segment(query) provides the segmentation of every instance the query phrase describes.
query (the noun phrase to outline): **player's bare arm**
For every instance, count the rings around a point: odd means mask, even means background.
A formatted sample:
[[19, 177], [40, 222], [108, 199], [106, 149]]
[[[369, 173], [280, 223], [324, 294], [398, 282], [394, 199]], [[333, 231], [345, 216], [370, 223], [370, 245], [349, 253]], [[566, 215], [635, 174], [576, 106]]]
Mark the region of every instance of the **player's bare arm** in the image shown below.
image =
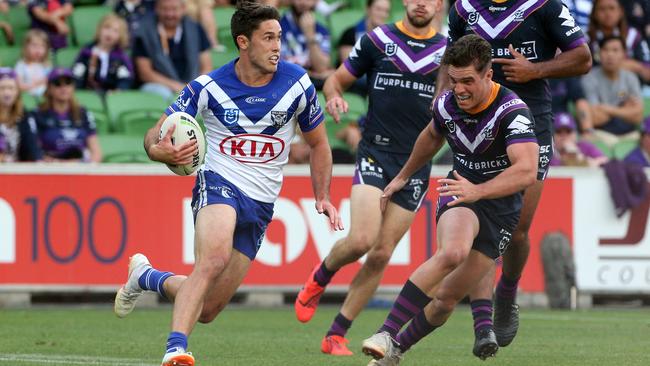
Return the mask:
[[336, 123], [340, 123], [340, 113], [348, 113], [348, 103], [343, 99], [342, 94], [346, 90], [355, 82], [357, 78], [349, 72], [345, 66], [341, 65], [326, 81], [323, 88], [323, 91], [327, 101], [326, 110], [334, 119]]
[[520, 53], [515, 50], [511, 44], [508, 49], [513, 57], [512, 59], [500, 58], [494, 58], [492, 63], [503, 64], [503, 72], [507, 80], [511, 82], [522, 83], [537, 79], [570, 77], [585, 74], [591, 69], [592, 62], [591, 53], [586, 43], [567, 51], [561, 53], [551, 60], [535, 63], [530, 62]]
[[148, 130], [144, 139], [144, 148], [151, 160], [174, 165], [182, 165], [191, 163], [193, 156], [198, 148], [196, 140], [191, 140], [179, 146], [173, 145], [171, 137], [175, 128], [173, 125], [161, 139], [160, 134], [161, 127], [167, 116], [163, 114], [154, 127]]
[[534, 183], [536, 179], [538, 161], [539, 145], [535, 142], [523, 142], [510, 145], [507, 149], [507, 154], [512, 165], [499, 174], [495, 178], [480, 184], [473, 184], [455, 171], [453, 172], [455, 179], [446, 178], [438, 180], [440, 187], [436, 188], [441, 196], [453, 196], [458, 197], [448, 205], [453, 206], [464, 202], [469, 203], [477, 201], [481, 199], [492, 199], [507, 196], [523, 190]]
[[328, 216], [332, 229], [337, 230], [343, 230], [343, 224], [341, 218], [336, 209], [330, 201], [329, 193], [332, 169], [332, 160], [331, 149], [327, 137], [325, 129], [325, 125], [322, 123], [310, 131], [303, 133], [303, 137], [311, 149], [310, 158], [310, 168], [312, 184], [316, 202], [316, 210], [320, 213]]
[[426, 128], [422, 130], [417, 139], [408, 160], [404, 166], [400, 171], [384, 190], [381, 199], [381, 210], [384, 211], [389, 200], [394, 193], [401, 190], [409, 180], [412, 175], [433, 158], [442, 146], [444, 142], [443, 136], [437, 133], [434, 128], [431, 122]]

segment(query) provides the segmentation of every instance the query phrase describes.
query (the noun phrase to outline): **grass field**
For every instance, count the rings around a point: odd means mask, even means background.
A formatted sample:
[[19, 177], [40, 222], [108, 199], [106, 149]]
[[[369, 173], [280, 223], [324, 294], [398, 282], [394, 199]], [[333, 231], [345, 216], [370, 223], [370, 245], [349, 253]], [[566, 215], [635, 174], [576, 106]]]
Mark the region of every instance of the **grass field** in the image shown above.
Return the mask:
[[[406, 354], [403, 365], [553, 365], [614, 365], [619, 366], [650, 365], [650, 310], [602, 310], [571, 312], [522, 310], [522, 326], [514, 344], [500, 350], [496, 358], [483, 362], [471, 355], [473, 338], [469, 310], [462, 306], [445, 326], [437, 330]], [[170, 321], [170, 308], [155, 310], [138, 309], [126, 319], [117, 319], [109, 309], [62, 308], [58, 309], [0, 310], [0, 365], [120, 365], [124, 366], [159, 365]], [[212, 325], [198, 325], [190, 339], [190, 350], [197, 356], [197, 366], [238, 365], [366, 365], [369, 359], [359, 351], [361, 341], [379, 327], [388, 310], [367, 310], [357, 320], [348, 335], [354, 356], [341, 358], [322, 355], [319, 350], [320, 342], [338, 308], [323, 306], [308, 325], [296, 322], [291, 308], [264, 310], [244, 308], [228, 308]]]

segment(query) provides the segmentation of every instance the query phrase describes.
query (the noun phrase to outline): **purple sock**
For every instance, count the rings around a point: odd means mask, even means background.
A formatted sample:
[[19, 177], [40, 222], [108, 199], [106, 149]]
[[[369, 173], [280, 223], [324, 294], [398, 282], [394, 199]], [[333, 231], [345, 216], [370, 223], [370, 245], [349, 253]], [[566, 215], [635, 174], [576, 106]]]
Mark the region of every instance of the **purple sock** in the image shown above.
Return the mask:
[[320, 286], [325, 287], [327, 286], [337, 271], [332, 271], [328, 269], [325, 265], [324, 259], [319, 268], [314, 274], [313, 278]]
[[424, 308], [432, 299], [429, 297], [411, 281], [407, 280], [396, 300], [389, 314], [384, 323], [378, 332], [386, 331], [393, 337], [395, 337], [402, 327]]
[[343, 337], [345, 336], [352, 323], [352, 321], [348, 319], [340, 313], [338, 313], [333, 322], [329, 330], [325, 336], [337, 335]]
[[174, 351], [178, 347], [182, 348], [183, 350], [187, 350], [187, 337], [185, 334], [178, 332], [171, 332], [168, 337], [166, 348], [167, 353]]
[[502, 274], [500, 279], [496, 288], [496, 296], [507, 299], [513, 299], [516, 297], [519, 279], [512, 280], [508, 278]]
[[145, 290], [155, 291], [159, 293], [163, 297], [167, 298], [163, 286], [164, 282], [170, 277], [174, 275], [173, 273], [169, 272], [162, 272], [152, 268], [148, 268], [140, 277], [138, 280], [140, 287]]
[[399, 348], [404, 352], [410, 349], [416, 343], [439, 327], [439, 325], [432, 325], [426, 318], [424, 311], [420, 311], [416, 317], [410, 322], [406, 329], [398, 334], [396, 339], [399, 344]]
[[470, 302], [470, 304], [474, 321], [474, 328], [475, 336], [480, 331], [487, 328], [493, 328], [493, 323], [492, 319], [493, 309], [492, 301], [488, 299], [479, 299]]

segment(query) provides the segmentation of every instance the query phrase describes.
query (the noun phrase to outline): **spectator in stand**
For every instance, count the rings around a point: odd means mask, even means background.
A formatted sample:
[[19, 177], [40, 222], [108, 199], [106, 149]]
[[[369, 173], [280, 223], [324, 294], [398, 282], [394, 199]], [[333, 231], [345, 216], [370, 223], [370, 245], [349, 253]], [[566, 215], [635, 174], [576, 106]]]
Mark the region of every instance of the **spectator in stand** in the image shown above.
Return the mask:
[[185, 84], [202, 74], [210, 72], [212, 67], [210, 52], [210, 44], [206, 34], [202, 27], [185, 15], [184, 0], [156, 0], [155, 15], [142, 20], [140, 28], [135, 37], [133, 52], [135, 66], [138, 77], [143, 83], [141, 90], [158, 94], [167, 99], [171, 99], [184, 88]]
[[81, 49], [73, 67], [73, 73], [76, 79], [77, 88], [92, 89], [102, 92], [117, 89], [129, 89], [133, 83], [134, 79], [133, 67], [130, 58], [124, 49], [128, 46], [128, 33], [126, 21], [115, 14], [105, 15], [97, 26], [95, 40]]
[[4, 67], [0, 69], [0, 162], [28, 161], [37, 160], [40, 155], [34, 133], [25, 119], [26, 114], [23, 108], [20, 92], [15, 72], [10, 68]]
[[37, 110], [30, 114], [27, 121], [34, 126], [43, 154], [43, 161], [82, 161], [99, 162], [103, 160], [96, 132], [95, 122], [91, 113], [77, 103], [74, 96], [75, 86], [75, 80], [71, 70], [63, 68], [54, 68], [48, 78], [48, 85], [44, 96], [44, 100]]
[[593, 144], [587, 141], [578, 139], [576, 122], [570, 114], [566, 113], [559, 113], [554, 116], [554, 153], [550, 163], [551, 166], [583, 166], [596, 167], [606, 163], [609, 159]]
[[15, 64], [15, 69], [21, 91], [26, 92], [37, 97], [41, 97], [45, 90], [47, 82], [47, 77], [52, 68], [49, 55], [49, 39], [47, 35], [44, 31], [37, 29], [33, 29], [27, 32], [22, 49], [22, 58]]
[[280, 21], [282, 32], [282, 44], [281, 57], [285, 60], [299, 65], [306, 69], [316, 89], [321, 90], [325, 80], [334, 70], [330, 63], [330, 52], [331, 48], [329, 32], [326, 27], [315, 20], [314, 10], [317, 0], [292, 0], [290, 8], [283, 16]]
[[627, 0], [622, 2], [622, 5], [629, 25], [639, 30], [642, 34], [646, 41], [650, 39], [650, 1], [646, 0]]
[[622, 68], [625, 58], [625, 42], [620, 36], [610, 36], [602, 39], [599, 44], [601, 65], [593, 68], [582, 80], [583, 88], [591, 107], [593, 124], [595, 128], [593, 132], [595, 140], [600, 141], [611, 148], [618, 142], [624, 140], [639, 140], [639, 133], [637, 129], [643, 118], [643, 106], [640, 83], [637, 77], [631, 72]]
[[571, 14], [574, 18], [576, 23], [581, 29], [585, 33], [587, 33], [589, 26], [589, 21], [590, 15], [592, 11], [592, 0], [562, 0], [563, 4], [568, 8]]
[[580, 129], [581, 138], [588, 138], [592, 137], [593, 127], [593, 123], [591, 117], [591, 108], [585, 96], [581, 83], [580, 78], [576, 77], [558, 79], [548, 79], [552, 97], [552, 110], [554, 114], [563, 113], [568, 113], [570, 103], [573, 103]]
[[618, 0], [594, 0], [593, 5], [593, 9], [591, 14], [588, 35], [590, 39], [590, 47], [594, 58], [593, 60], [595, 65], [601, 62], [599, 58], [599, 42], [606, 37], [617, 36], [624, 40], [628, 56], [623, 62], [622, 67], [635, 73], [646, 83], [650, 82], [650, 49], [647, 42], [640, 32], [635, 28], [629, 26], [622, 7]]
[[113, 9], [115, 13], [127, 22], [129, 31], [129, 49], [133, 46], [134, 35], [135, 35], [140, 26], [142, 19], [154, 13], [155, 0], [118, 0]]
[[67, 23], [67, 18], [73, 13], [73, 6], [70, 0], [31, 0], [27, 8], [32, 19], [32, 23], [31, 27], [45, 31], [48, 35], [50, 43], [50, 47], [55, 51], [59, 49], [67, 47], [67, 37], [70, 32], [70, 29]]
[[650, 167], [650, 117], [647, 117], [644, 121], [641, 130], [641, 137], [639, 141], [639, 146], [633, 150], [625, 157], [624, 161], [630, 163], [635, 163], [640, 165], [644, 167]]
[[353, 25], [345, 30], [342, 34], [338, 44], [339, 62], [341, 63], [348, 58], [349, 54], [356, 43], [363, 35], [375, 28], [386, 23], [390, 15], [391, 4], [389, 0], [367, 0], [366, 5], [366, 16], [355, 25]]
[[218, 30], [218, 26], [215, 21], [212, 11], [214, 0], [186, 0], [186, 10], [189, 17], [201, 25], [206, 33], [212, 48], [217, 51], [221, 52], [225, 50], [224, 46], [219, 44], [217, 36]]
[[[7, 42], [7, 44], [12, 45], [14, 44], [14, 36], [13, 29], [10, 23], [4, 20], [0, 20], [0, 31], [2, 31]], [[0, 14], [6, 14], [9, 10], [9, 5], [8, 1], [4, 0], [0, 0]]]

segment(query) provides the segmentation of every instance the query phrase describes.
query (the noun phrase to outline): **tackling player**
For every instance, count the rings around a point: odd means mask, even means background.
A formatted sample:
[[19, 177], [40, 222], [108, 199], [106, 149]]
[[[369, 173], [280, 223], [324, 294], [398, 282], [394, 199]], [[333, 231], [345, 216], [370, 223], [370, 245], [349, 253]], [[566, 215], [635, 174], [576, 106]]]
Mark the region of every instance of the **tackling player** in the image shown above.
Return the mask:
[[[515, 93], [492, 80], [491, 45], [477, 35], [467, 35], [448, 47], [443, 59], [451, 85], [451, 90], [445, 92], [433, 102], [433, 120], [420, 135], [405, 166], [386, 188], [382, 197], [382, 207], [409, 182], [408, 177], [430, 161], [446, 138], [454, 157], [453, 169], [445, 179], [440, 179], [439, 196], [436, 215], [438, 248], [435, 254], [413, 272], [398, 296], [386, 320], [377, 333], [363, 342], [363, 351], [378, 360], [370, 363], [385, 366], [398, 364], [404, 352], [425, 336], [445, 323], [456, 305], [494, 265], [494, 260], [506, 251], [520, 215], [522, 204], [522, 190], [535, 182], [539, 148], [536, 141], [532, 116], [526, 105]], [[480, 357], [493, 355], [497, 348], [496, 344], [474, 351]], [[438, 287], [443, 280], [447, 282], [444, 292]], [[400, 332], [403, 325], [410, 321], [408, 327]]]
[[338, 270], [367, 254], [367, 258], [351, 283], [343, 305], [321, 343], [322, 352], [334, 355], [351, 355], [345, 336], [353, 320], [358, 316], [377, 288], [387, 264], [398, 242], [410, 226], [427, 192], [431, 165], [425, 164], [411, 175], [407, 186], [392, 198], [384, 211], [380, 210], [379, 203], [382, 191], [404, 164], [419, 133], [427, 126], [431, 118], [430, 107], [435, 88], [438, 67], [446, 46], [446, 39], [432, 27], [433, 18], [441, 8], [441, 0], [404, 0], [406, 15], [402, 21], [377, 27], [359, 40], [344, 63], [326, 82], [324, 90], [327, 101], [327, 110], [338, 123], [340, 112], [347, 112], [348, 106], [341, 94], [364, 74], [368, 76], [369, 102], [368, 117], [358, 149], [356, 165], [351, 194], [351, 226], [347, 237], [338, 241], [324, 260], [314, 268], [296, 299], [295, 310], [298, 321], [305, 322], [310, 320], [327, 285]]
[[[156, 291], [174, 302], [172, 323], [162, 366], [193, 366], [194, 358], [187, 350], [187, 339], [197, 321], [210, 323], [228, 303], [247, 272], [261, 244], [264, 233], [273, 216], [273, 203], [278, 197], [282, 180], [282, 166], [287, 163], [289, 147], [298, 124], [306, 141], [311, 147], [311, 174], [318, 212], [327, 214], [333, 229], [342, 229], [339, 215], [329, 199], [332, 158], [315, 89], [305, 71], [298, 66], [280, 61], [281, 31], [278, 12], [275, 8], [248, 1], [241, 1], [231, 20], [231, 32], [240, 54], [239, 58], [208, 74], [200, 76], [188, 84], [165, 113], [182, 111], [194, 116], [200, 112], [207, 127], [207, 152], [204, 166], [198, 171], [192, 202], [195, 221], [195, 263], [192, 273], [187, 277], [159, 271], [153, 268], [143, 254], [135, 254], [130, 261], [128, 282], [119, 291], [115, 300], [115, 313], [122, 318], [132, 311], [136, 300], [143, 290]], [[173, 164], [189, 163], [196, 148], [195, 141], [176, 147], [171, 142], [172, 128], [163, 138], [159, 139], [164, 114], [145, 137], [145, 148], [152, 160]]]

